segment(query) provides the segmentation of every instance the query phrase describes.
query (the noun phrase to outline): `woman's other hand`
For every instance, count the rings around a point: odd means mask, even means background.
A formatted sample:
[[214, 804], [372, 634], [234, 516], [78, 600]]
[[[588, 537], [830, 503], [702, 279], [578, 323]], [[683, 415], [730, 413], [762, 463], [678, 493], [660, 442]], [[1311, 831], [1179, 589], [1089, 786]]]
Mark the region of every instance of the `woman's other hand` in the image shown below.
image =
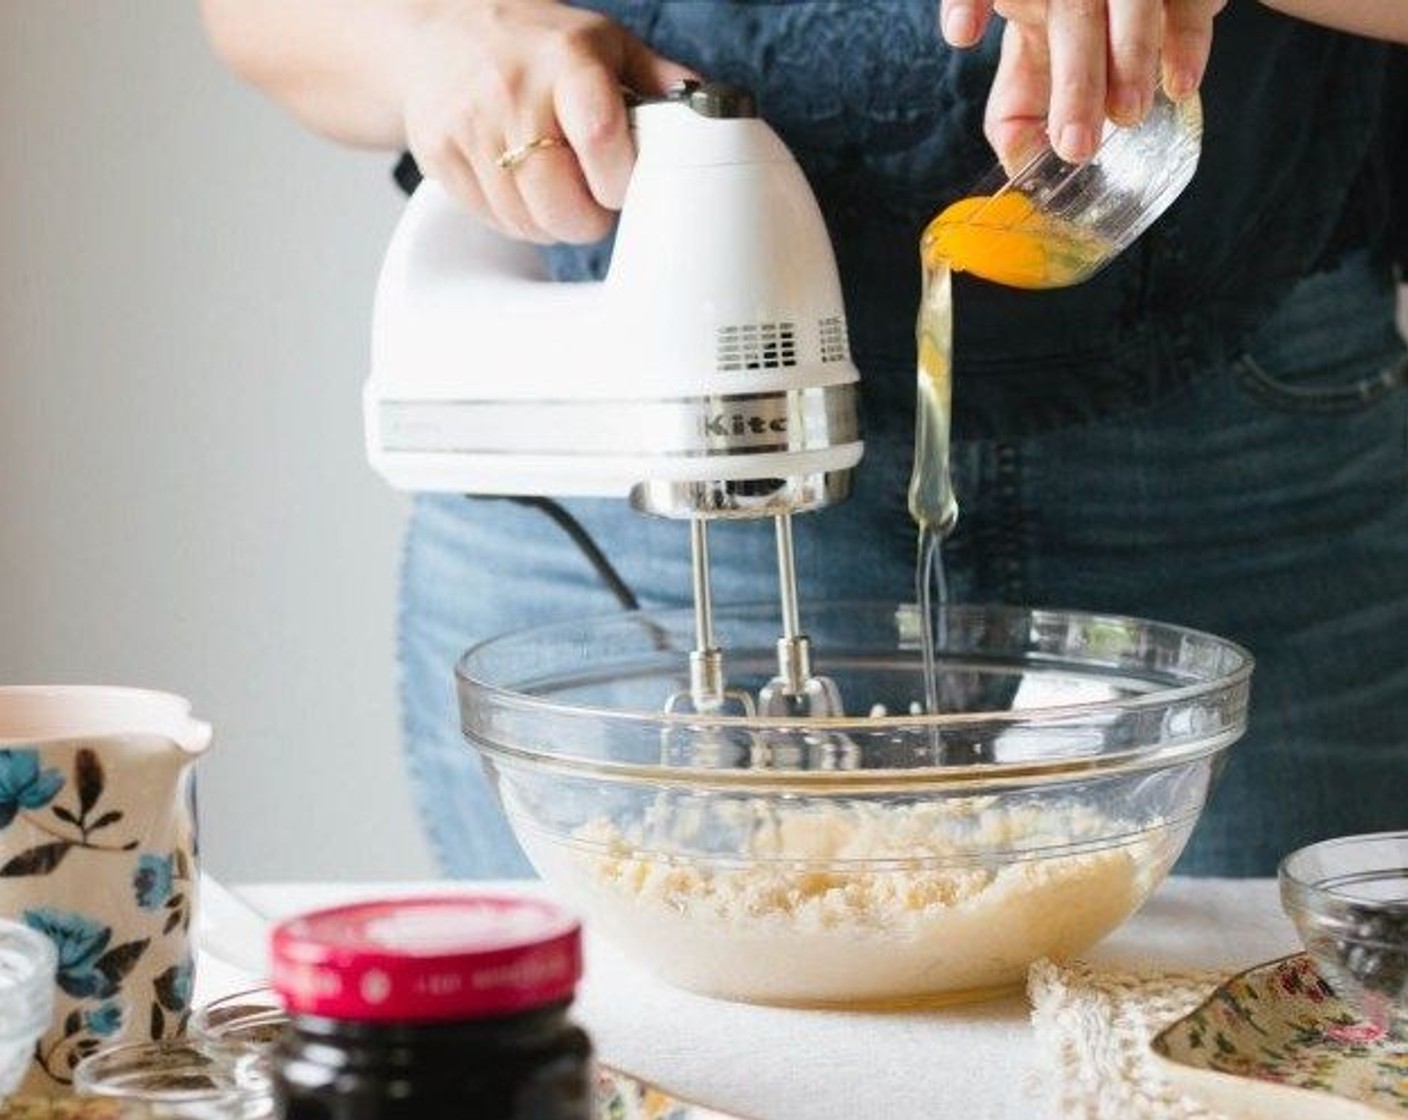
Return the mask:
[[940, 21], [946, 41], [957, 47], [971, 46], [981, 38], [994, 12], [1005, 19], [998, 71], [988, 101], [985, 123], [986, 136], [1005, 164], [1012, 166], [1037, 144], [1048, 140], [1062, 158], [1078, 163], [1093, 156], [1106, 117], [1120, 124], [1138, 123], [1149, 111], [1157, 81], [1177, 100], [1197, 91], [1210, 53], [1214, 19], [1227, 0], [941, 0]]
[[[539, 242], [589, 242], [604, 236], [621, 204], [634, 160], [622, 88], [657, 94], [676, 81], [693, 76], [693, 72], [658, 55], [620, 25], [600, 15], [546, 0], [466, 0], [434, 6], [433, 14], [419, 22], [400, 45], [405, 82], [405, 141], [422, 170], [505, 234]], [[501, 166], [499, 157], [518, 148], [524, 155], [514, 166]], [[541, 139], [545, 145], [523, 149]]]

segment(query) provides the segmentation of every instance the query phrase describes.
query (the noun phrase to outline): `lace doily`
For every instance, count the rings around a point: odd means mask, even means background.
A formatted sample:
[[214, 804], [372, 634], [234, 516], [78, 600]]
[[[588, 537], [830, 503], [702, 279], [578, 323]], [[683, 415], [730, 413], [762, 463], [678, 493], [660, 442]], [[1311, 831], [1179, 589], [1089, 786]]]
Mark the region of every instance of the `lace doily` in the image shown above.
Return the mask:
[[1028, 988], [1040, 1056], [1060, 1120], [1225, 1120], [1224, 1116], [1186, 1097], [1161, 1076], [1150, 1057], [1149, 1043], [1154, 1034], [1194, 1009], [1225, 976], [1216, 972], [1101, 972], [1079, 962], [1060, 964], [1044, 959], [1030, 966]]

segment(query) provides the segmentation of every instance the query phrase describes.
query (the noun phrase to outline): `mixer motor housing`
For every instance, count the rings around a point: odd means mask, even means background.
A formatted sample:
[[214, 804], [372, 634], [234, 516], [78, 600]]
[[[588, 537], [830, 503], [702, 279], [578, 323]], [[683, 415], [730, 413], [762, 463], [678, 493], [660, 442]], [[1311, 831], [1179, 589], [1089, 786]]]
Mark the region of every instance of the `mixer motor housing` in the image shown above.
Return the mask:
[[621, 497], [650, 512], [688, 518], [772, 516], [822, 507], [845, 497], [862, 451], [856, 416], [857, 371], [850, 357], [839, 278], [824, 221], [805, 177], [782, 141], [752, 110], [751, 97], [728, 87], [684, 82], [663, 99], [640, 103], [630, 111], [639, 154], [623, 205], [609, 270], [602, 282], [552, 283], [536, 247], [507, 240], [478, 223], [433, 182], [425, 182], [411, 199], [389, 247], [375, 297], [372, 371], [364, 395], [367, 449], [373, 467], [396, 488], [476, 494]]

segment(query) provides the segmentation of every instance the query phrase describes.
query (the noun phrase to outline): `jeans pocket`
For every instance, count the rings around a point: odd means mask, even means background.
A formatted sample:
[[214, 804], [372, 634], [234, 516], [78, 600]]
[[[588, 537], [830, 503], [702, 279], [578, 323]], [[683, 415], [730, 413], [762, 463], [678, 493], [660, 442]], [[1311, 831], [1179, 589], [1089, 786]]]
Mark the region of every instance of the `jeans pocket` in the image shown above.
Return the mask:
[[1370, 373], [1352, 373], [1346, 377], [1337, 378], [1330, 375], [1288, 377], [1269, 370], [1250, 354], [1244, 353], [1232, 361], [1233, 369], [1242, 390], [1252, 399], [1282, 412], [1328, 416], [1361, 412], [1371, 408], [1395, 393], [1408, 388], [1408, 355], [1400, 354]]

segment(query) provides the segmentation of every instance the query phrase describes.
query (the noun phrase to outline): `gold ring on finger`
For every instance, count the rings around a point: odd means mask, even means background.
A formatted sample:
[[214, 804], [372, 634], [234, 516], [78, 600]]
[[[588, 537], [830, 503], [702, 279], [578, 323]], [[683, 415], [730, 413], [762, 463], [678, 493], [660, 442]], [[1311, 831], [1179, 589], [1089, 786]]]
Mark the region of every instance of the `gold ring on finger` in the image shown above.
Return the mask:
[[513, 171], [537, 151], [565, 145], [565, 140], [552, 136], [539, 136], [519, 145], [504, 150], [496, 159], [496, 163], [499, 168], [506, 171]]

